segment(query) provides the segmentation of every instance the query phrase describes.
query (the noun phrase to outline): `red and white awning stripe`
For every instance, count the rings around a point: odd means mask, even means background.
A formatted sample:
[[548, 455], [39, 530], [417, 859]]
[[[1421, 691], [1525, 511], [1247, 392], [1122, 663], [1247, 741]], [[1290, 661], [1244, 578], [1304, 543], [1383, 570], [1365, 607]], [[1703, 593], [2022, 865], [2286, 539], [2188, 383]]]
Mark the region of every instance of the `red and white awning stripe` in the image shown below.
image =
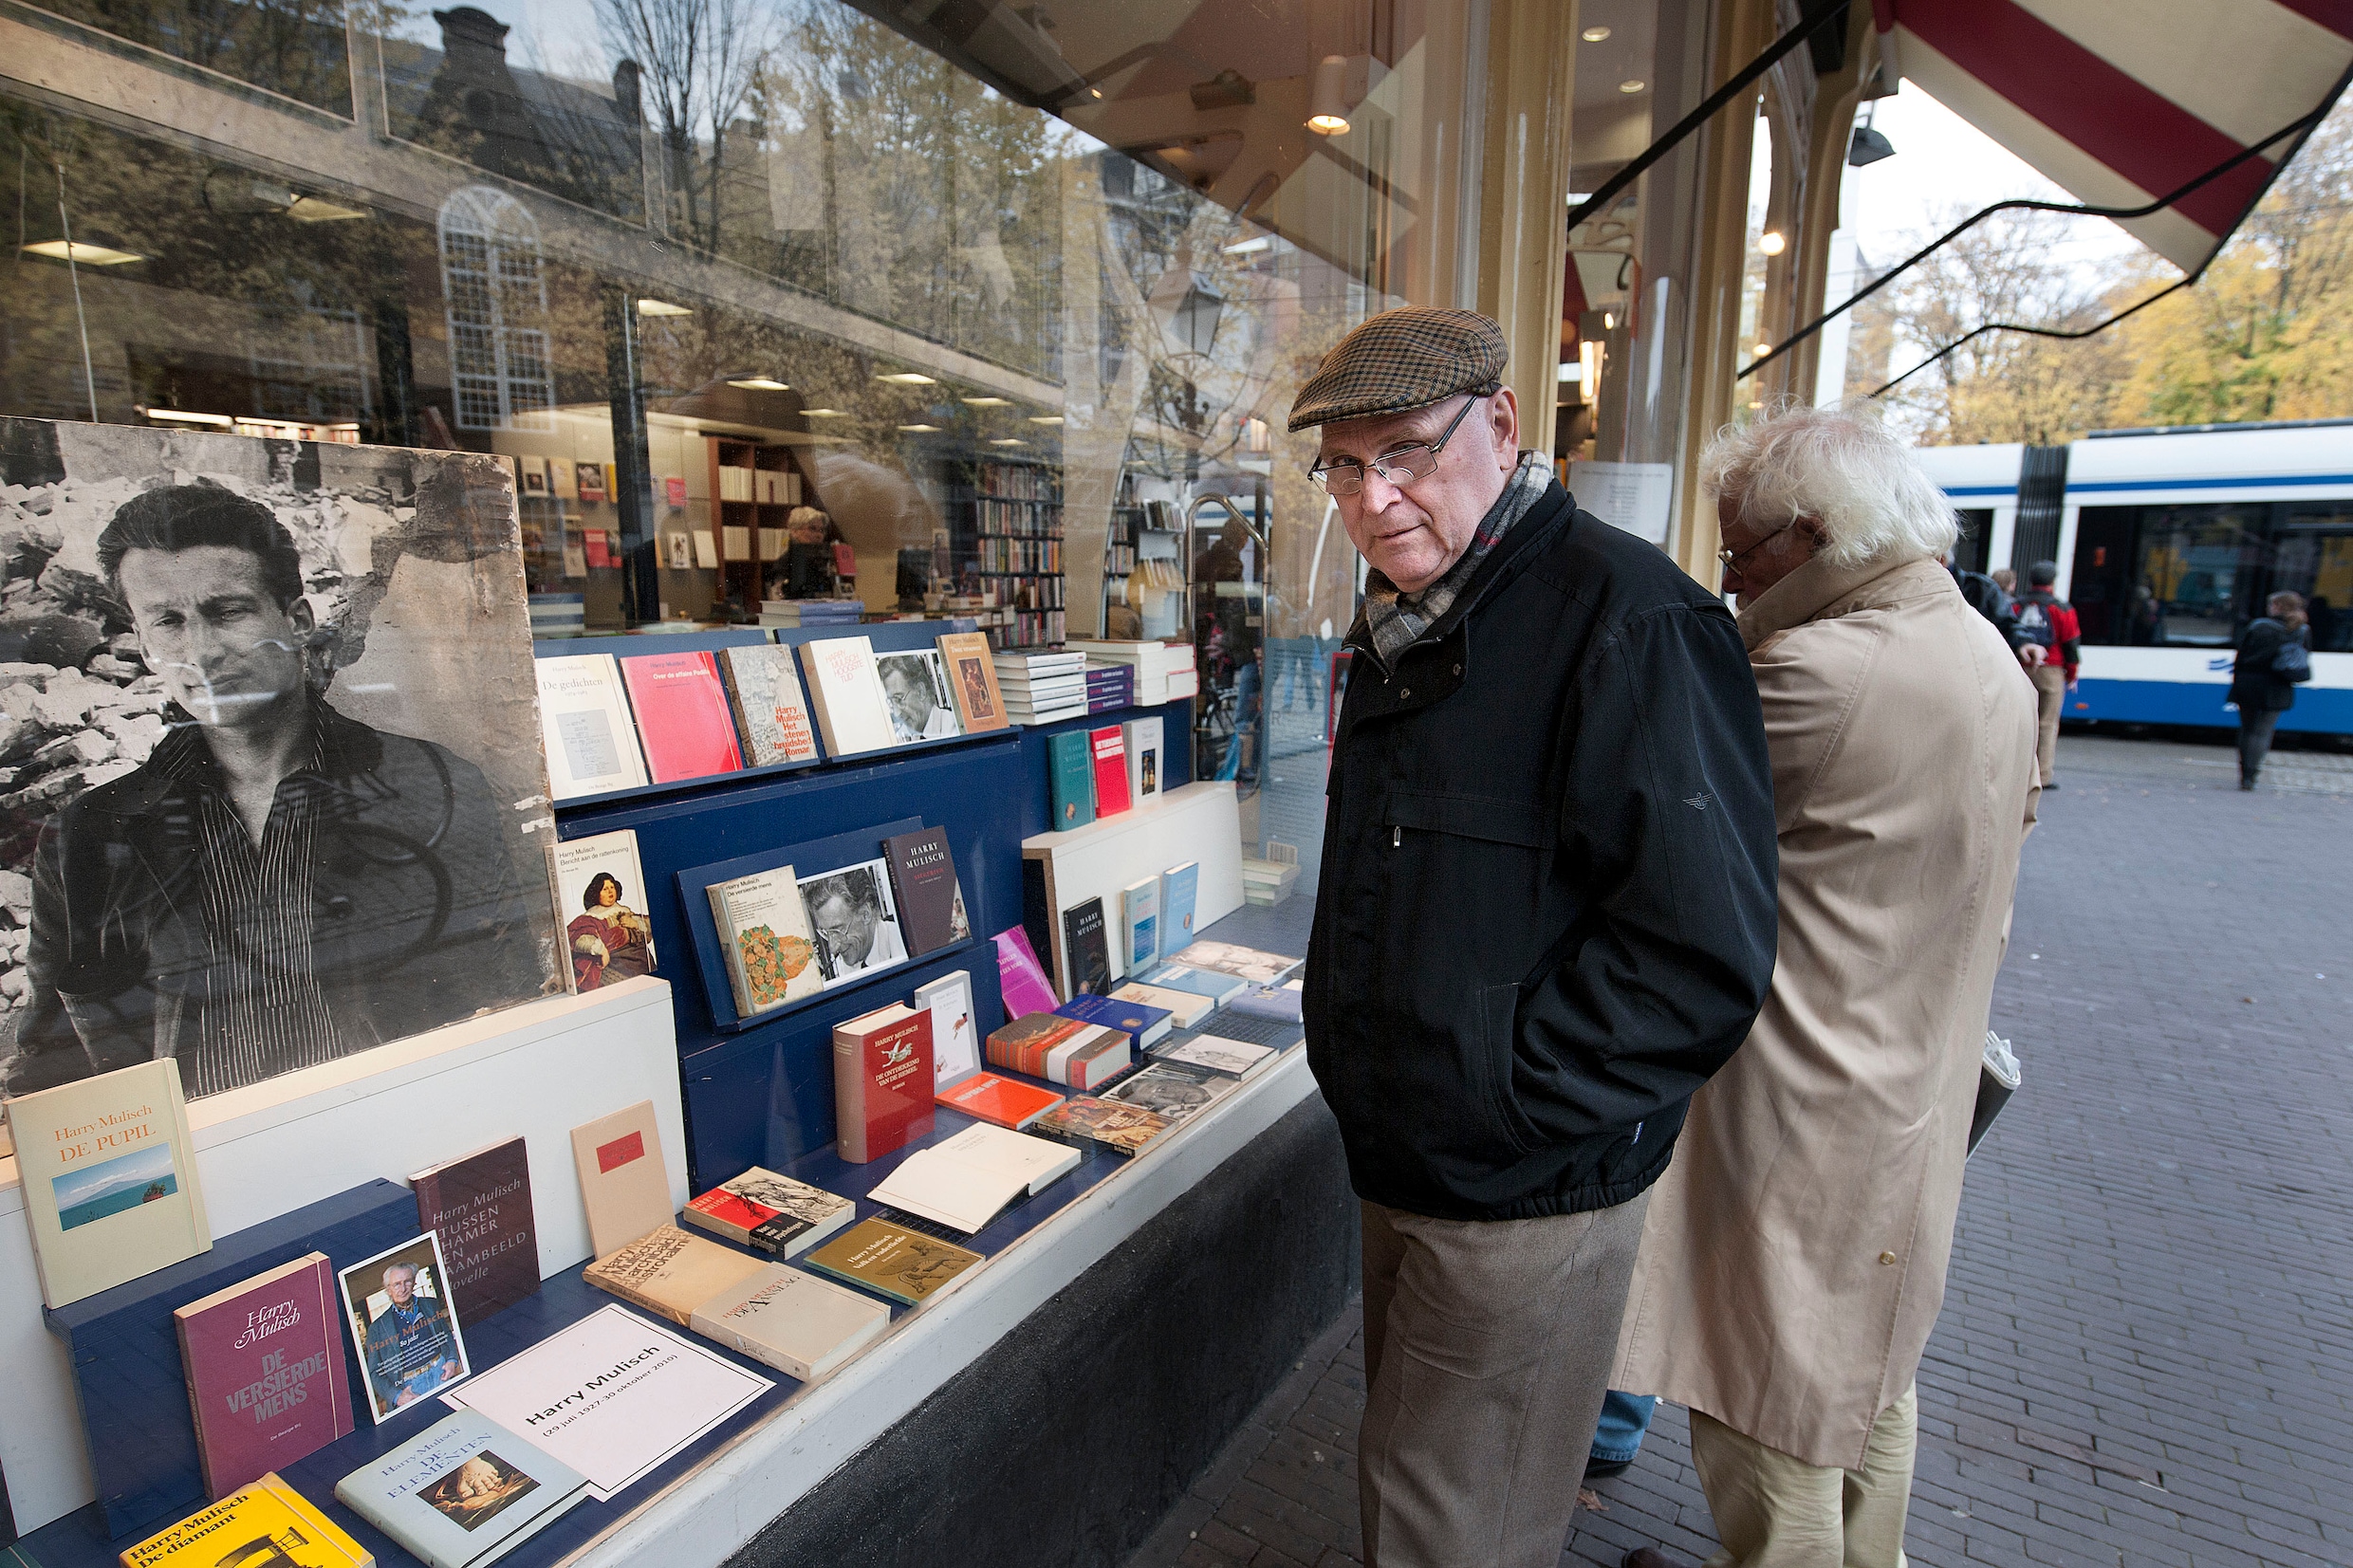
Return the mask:
[[[2353, 0], [1873, 0], [1877, 26], [1901, 74], [2079, 199], [2094, 206], [2133, 207], [2154, 201], [2334, 99], [2353, 68]], [[2249, 159], [2167, 210], [2122, 226], [2185, 271], [2202, 267], [2251, 208], [2298, 138], [2291, 138]]]

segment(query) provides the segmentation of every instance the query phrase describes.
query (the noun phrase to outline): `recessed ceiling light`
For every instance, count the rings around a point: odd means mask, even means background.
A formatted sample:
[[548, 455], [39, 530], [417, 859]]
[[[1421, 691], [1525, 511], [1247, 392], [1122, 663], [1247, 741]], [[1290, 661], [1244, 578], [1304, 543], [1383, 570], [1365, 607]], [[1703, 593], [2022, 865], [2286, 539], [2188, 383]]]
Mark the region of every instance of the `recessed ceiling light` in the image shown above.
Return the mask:
[[28, 244], [22, 248], [28, 253], [96, 266], [117, 266], [146, 259], [140, 254], [82, 241], [54, 240]]
[[913, 386], [936, 384], [936, 378], [914, 372], [878, 374], [876, 379], [889, 383]]
[[1103, 99], [1104, 95], [1100, 87], [1089, 87], [1089, 94], [1092, 99], [1099, 101]]
[[642, 297], [637, 301], [636, 308], [639, 314], [644, 317], [674, 317], [693, 314], [692, 308], [658, 299]]
[[235, 423], [232, 416], [206, 413], [156, 408], [149, 408], [142, 411], [150, 419], [166, 420], [229, 427]]
[[1006, 437], [991, 439], [988, 444], [998, 447], [1015, 447], [1028, 446], [1027, 442], [1018, 438]]
[[1584, 28], [1580, 36], [1587, 43], [1600, 43], [1610, 37], [1612, 30], [1608, 26], [1597, 26]]
[[899, 424], [898, 430], [906, 433], [937, 433], [942, 427], [926, 423]]
[[1647, 83], [1638, 79], [1631, 79], [1620, 83], [1618, 89], [1621, 94], [1638, 94], [1645, 90]]
[[1763, 255], [1775, 256], [1781, 254], [1787, 247], [1786, 237], [1778, 231], [1768, 231], [1761, 235], [1758, 244], [1758, 249]]
[[825, 418], [845, 417], [849, 416], [848, 412], [829, 407], [815, 407], [802, 410], [805, 417], [821, 417]]
[[978, 408], [1008, 407], [1012, 405], [1010, 399], [990, 396], [965, 397], [961, 400], [968, 406]]
[[1259, 235], [1222, 247], [1222, 253], [1229, 255], [1245, 255], [1270, 249], [1272, 242], [1271, 236]]
[[727, 384], [740, 389], [771, 392], [789, 390], [788, 384], [764, 376], [757, 376], [742, 378], [731, 378]]
[[1771, 352], [1771, 343], [1764, 341], [1759, 341], [1754, 346], [1754, 353], [1760, 357]]
[[367, 211], [312, 195], [298, 195], [287, 210], [289, 217], [298, 222], [329, 222], [363, 219], [370, 215]]
[[1028, 422], [1044, 426], [1062, 426], [1065, 422], [1064, 416], [1051, 415], [1029, 416]]

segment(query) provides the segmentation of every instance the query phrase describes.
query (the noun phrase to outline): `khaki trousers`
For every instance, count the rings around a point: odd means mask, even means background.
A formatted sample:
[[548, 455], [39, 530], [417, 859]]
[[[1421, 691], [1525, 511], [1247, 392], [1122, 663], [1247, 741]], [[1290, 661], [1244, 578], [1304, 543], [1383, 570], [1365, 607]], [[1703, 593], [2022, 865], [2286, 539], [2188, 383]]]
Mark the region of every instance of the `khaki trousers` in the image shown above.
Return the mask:
[[1366, 1568], [1557, 1568], [1606, 1387], [1649, 1195], [1597, 1212], [1510, 1221], [1440, 1221], [1364, 1203], [1362, 1245], [1367, 1400], [1359, 1445], [1361, 1512]]
[[2054, 776], [2056, 747], [2066, 686], [2065, 666], [2047, 662], [2029, 671], [2036, 693], [2038, 721], [2036, 750], [2041, 784], [2049, 785]]
[[1873, 1423], [1861, 1468], [1815, 1467], [1767, 1447], [1695, 1410], [1690, 1415], [1693, 1455], [1722, 1546], [1704, 1568], [1906, 1568], [1903, 1542], [1917, 1443], [1917, 1390], [1909, 1389]]

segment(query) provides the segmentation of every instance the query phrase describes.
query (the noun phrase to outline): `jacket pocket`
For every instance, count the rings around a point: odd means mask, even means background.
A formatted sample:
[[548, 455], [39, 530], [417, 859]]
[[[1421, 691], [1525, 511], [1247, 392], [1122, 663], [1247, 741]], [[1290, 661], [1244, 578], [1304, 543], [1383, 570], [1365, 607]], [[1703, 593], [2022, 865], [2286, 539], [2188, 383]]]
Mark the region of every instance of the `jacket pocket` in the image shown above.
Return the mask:
[[1544, 1145], [1541, 1135], [1522, 1111], [1512, 1088], [1516, 1061], [1517, 1028], [1516, 1017], [1521, 989], [1513, 983], [1487, 987], [1482, 993], [1483, 1054], [1491, 1077], [1489, 1091], [1496, 1120], [1523, 1153], [1536, 1153]]
[[1409, 828], [1450, 835], [1487, 843], [1539, 850], [1545, 842], [1543, 813], [1529, 802], [1490, 797], [1412, 790], [1392, 790], [1384, 797], [1383, 824], [1394, 829]]

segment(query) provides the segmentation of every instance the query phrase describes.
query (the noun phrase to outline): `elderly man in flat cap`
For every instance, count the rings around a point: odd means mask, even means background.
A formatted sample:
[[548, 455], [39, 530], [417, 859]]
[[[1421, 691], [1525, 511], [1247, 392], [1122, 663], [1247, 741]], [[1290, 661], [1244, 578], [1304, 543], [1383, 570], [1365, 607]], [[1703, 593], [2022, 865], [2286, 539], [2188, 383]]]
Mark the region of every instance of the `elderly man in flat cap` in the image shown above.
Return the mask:
[[1414, 308], [1375, 316], [1339, 343], [1297, 398], [1289, 428], [1323, 427], [1315, 472], [1370, 568], [1365, 604], [1347, 639], [1357, 659], [1332, 754], [1326, 835], [1305, 998], [1310, 1063], [1339, 1123], [1362, 1212], [1368, 1400], [1359, 1452], [1364, 1560], [1375, 1568], [1550, 1568], [1558, 1561], [1601, 1406], [1650, 1187], [1668, 1165], [1689, 1099], [1748, 1033], [1772, 975], [1776, 854], [1770, 775], [1756, 688], [1732, 617], [1654, 546], [1577, 508], [1541, 454], [1523, 452], [1499, 327], [1473, 312]]

